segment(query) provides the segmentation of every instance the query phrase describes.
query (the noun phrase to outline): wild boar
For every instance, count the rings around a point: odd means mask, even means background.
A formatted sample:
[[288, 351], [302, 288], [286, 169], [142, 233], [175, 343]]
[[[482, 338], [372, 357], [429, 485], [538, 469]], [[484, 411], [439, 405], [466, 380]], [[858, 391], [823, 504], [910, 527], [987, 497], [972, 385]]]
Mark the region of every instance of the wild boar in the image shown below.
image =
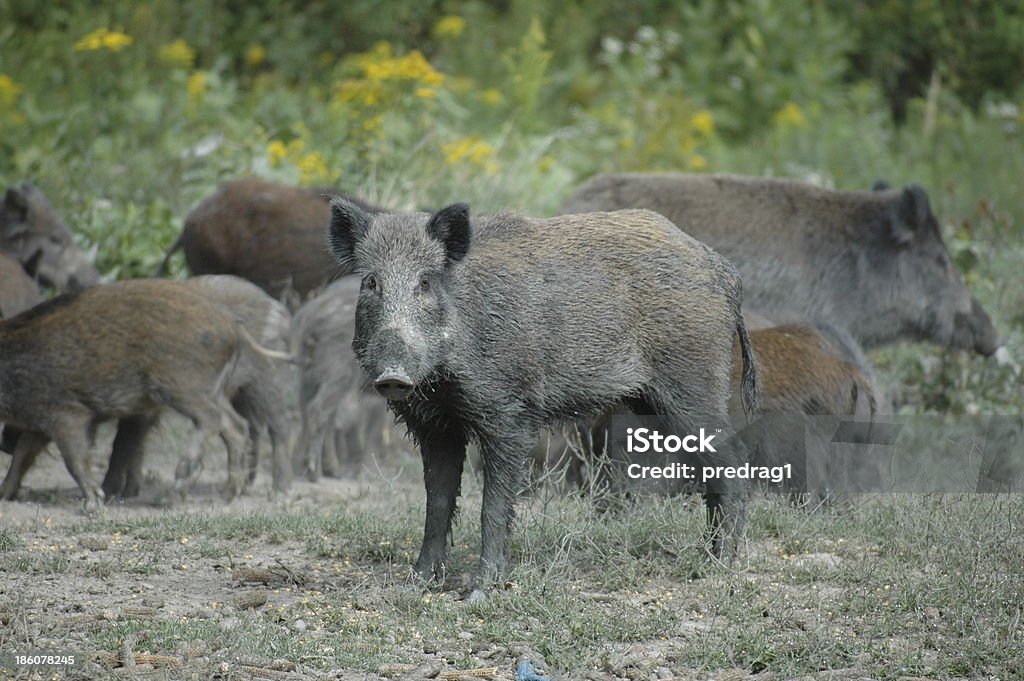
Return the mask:
[[[7, 318], [12, 317], [32, 307], [42, 301], [42, 296], [35, 281], [29, 277], [20, 263], [8, 256], [0, 253], [0, 318]], [[13, 453], [20, 432], [17, 428], [9, 427], [2, 427], [2, 437], [0, 437], [0, 450], [9, 453]]]
[[643, 207], [663, 214], [685, 232], [706, 243], [734, 263], [744, 282], [747, 306], [780, 321], [806, 320], [845, 329], [867, 349], [902, 339], [925, 340], [990, 356], [998, 348], [998, 336], [987, 313], [967, 290], [949, 255], [925, 191], [920, 186], [865, 192], [833, 191], [790, 180], [722, 175], [649, 174], [607, 174], [594, 177], [579, 187], [561, 208], [561, 214]]
[[204, 297], [174, 282], [143, 280], [95, 286], [76, 293], [63, 294], [9, 320], [0, 321], [0, 420], [23, 429], [7, 474], [0, 488], [0, 499], [13, 498], [27, 469], [46, 442], [55, 441], [71, 474], [84, 494], [86, 511], [97, 510], [104, 494], [85, 469], [85, 459], [99, 422], [114, 418], [153, 418], [167, 407], [187, 417], [197, 427], [197, 435], [187, 450], [190, 458], [198, 458], [213, 438], [220, 436], [228, 448], [229, 494], [241, 488], [241, 459], [245, 442], [245, 422], [232, 407], [227, 397], [262, 367], [253, 356], [273, 353], [258, 346], [238, 322]]
[[[270, 437], [273, 467], [273, 484], [275, 492], [287, 492], [291, 476], [290, 450], [291, 434], [287, 389], [294, 381], [290, 365], [261, 356], [253, 357], [253, 362], [261, 365], [249, 381], [241, 384], [231, 396], [232, 407], [247, 421], [249, 440], [245, 460], [245, 485], [250, 485], [254, 481], [258, 468], [259, 443], [262, 431], [266, 429]], [[261, 346], [285, 354], [290, 346], [291, 315], [285, 307], [251, 282], [229, 275], [205, 275], [171, 283], [170, 286], [186, 286], [222, 307], [223, 311], [235, 318]], [[119, 422], [109, 466], [102, 487], [106, 498], [137, 496], [140, 488], [145, 437], [156, 421], [137, 417]], [[197, 462], [184, 459], [179, 474], [187, 478]]]
[[354, 332], [355, 311], [360, 289], [360, 278], [349, 276], [336, 281], [298, 310], [294, 319], [295, 343], [302, 360], [299, 397], [302, 426], [297, 453], [304, 457], [303, 466], [310, 480], [315, 481], [323, 474], [329, 477], [357, 476], [367, 453], [392, 454], [404, 450], [405, 438], [396, 427], [384, 401], [374, 394], [351, 349]]
[[0, 212], [0, 252], [18, 261], [29, 275], [44, 285], [61, 291], [74, 290], [93, 285], [99, 281], [99, 274], [93, 265], [92, 258], [77, 246], [68, 228], [42, 193], [29, 182], [17, 187], [11, 187], [6, 190]]
[[[183, 231], [170, 248], [157, 272], [158, 277], [165, 273], [171, 256], [179, 249], [184, 249], [187, 264], [192, 274], [232, 274], [253, 282], [276, 298], [292, 288], [302, 297], [347, 271], [331, 258], [324, 245], [324, 233], [330, 217], [329, 203], [321, 190], [299, 188], [252, 178], [225, 182], [215, 193], [201, 202], [186, 217]], [[365, 211], [375, 212], [380, 209], [357, 199], [348, 197]]]
[[[477, 600], [506, 568], [508, 539], [528, 454], [546, 424], [602, 412], [625, 400], [639, 413], [660, 415], [680, 433], [696, 433], [699, 428], [721, 428], [723, 443], [699, 456], [718, 465], [735, 465], [746, 457], [742, 444], [729, 439], [727, 402], [733, 342], [739, 336], [744, 366], [743, 390], [749, 409], [756, 399], [757, 372], [740, 312], [741, 282], [734, 268], [722, 257], [650, 210], [597, 213], [540, 220], [504, 213], [471, 222], [467, 204], [453, 204], [434, 214], [370, 214], [339, 196], [332, 201], [330, 239], [333, 256], [362, 277], [352, 346], [361, 366], [420, 447], [427, 498], [424, 539], [414, 570], [423, 577], [444, 579], [446, 551], [469, 440], [478, 443], [483, 467], [482, 549], [469, 600]], [[713, 477], [705, 494], [713, 553], [732, 557], [745, 520], [746, 485], [734, 478]]]
[[[729, 409], [734, 429], [739, 431], [750, 452], [751, 461], [759, 465], [776, 466], [792, 463], [793, 477], [782, 487], [792, 491], [793, 501], [806, 492], [817, 502], [825, 504], [846, 499], [859, 483], [877, 483], [878, 473], [864, 448], [852, 448], [862, 457], [850, 458], [850, 451], [832, 440], [843, 417], [865, 429], [869, 429], [877, 408], [873, 375], [857, 346], [843, 345], [842, 338], [829, 329], [803, 325], [784, 325], [749, 332], [750, 339], [760, 372], [761, 388], [757, 409], [752, 419], [744, 413], [738, 395], [731, 396]], [[734, 392], [740, 388], [739, 348], [735, 348], [732, 378]]]

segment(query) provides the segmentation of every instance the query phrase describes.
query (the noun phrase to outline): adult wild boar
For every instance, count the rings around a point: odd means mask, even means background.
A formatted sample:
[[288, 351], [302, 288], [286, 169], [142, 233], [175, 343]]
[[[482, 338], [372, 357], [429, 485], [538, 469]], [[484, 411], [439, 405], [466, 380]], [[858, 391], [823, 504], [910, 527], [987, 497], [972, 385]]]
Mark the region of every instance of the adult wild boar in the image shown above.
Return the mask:
[[405, 439], [396, 427], [384, 401], [374, 394], [351, 349], [354, 332], [354, 318], [361, 285], [359, 277], [347, 276], [331, 284], [297, 311], [294, 318], [295, 344], [302, 359], [299, 398], [302, 426], [297, 453], [303, 457], [302, 464], [310, 480], [316, 481], [321, 474], [331, 477], [356, 475], [367, 453], [395, 453], [405, 448]]
[[[245, 486], [251, 485], [257, 475], [259, 444], [262, 431], [266, 428], [271, 444], [274, 491], [287, 492], [291, 476], [290, 448], [291, 434], [287, 389], [294, 381], [289, 364], [257, 354], [250, 359], [256, 366], [249, 380], [239, 382], [236, 390], [230, 396], [232, 405], [248, 424], [249, 439], [245, 459]], [[224, 312], [236, 319], [261, 346], [282, 353], [288, 352], [290, 345], [291, 316], [283, 304], [272, 298], [256, 285], [243, 279], [229, 275], [205, 275], [168, 283], [169, 287], [187, 287], [221, 307]], [[140, 488], [145, 437], [156, 421], [136, 416], [119, 421], [110, 462], [102, 487], [106, 498], [138, 496]], [[178, 474], [182, 478], [194, 477], [201, 462], [183, 457]]]
[[[420, 446], [427, 498], [424, 540], [414, 570], [423, 577], [444, 577], [446, 550], [469, 439], [479, 444], [483, 468], [482, 545], [471, 601], [506, 570], [507, 542], [528, 453], [546, 424], [604, 411], [625, 400], [639, 413], [659, 414], [681, 433], [721, 427], [723, 434], [716, 452], [701, 455], [723, 466], [739, 462], [745, 455], [742, 445], [729, 440], [727, 404], [733, 341], [738, 335], [743, 349], [744, 389], [749, 406], [756, 398], [756, 370], [740, 314], [741, 282], [732, 265], [709, 248], [685, 234], [661, 216], [648, 211], [620, 211], [537, 220], [505, 213], [471, 222], [466, 204], [453, 204], [434, 214], [369, 214], [341, 197], [333, 199], [329, 242], [336, 259], [362, 276], [352, 345], [359, 363]], [[738, 481], [724, 478], [708, 484], [706, 499], [713, 553], [731, 557], [743, 525], [747, 489]]]
[[991, 356], [998, 347], [997, 333], [982, 306], [971, 296], [953, 264], [924, 190], [918, 186], [867, 192], [838, 192], [790, 180], [721, 175], [649, 174], [609, 174], [596, 176], [579, 187], [560, 210], [564, 213], [644, 207], [663, 214], [685, 232], [706, 243], [734, 263], [744, 282], [746, 305], [779, 320], [806, 319], [848, 331], [864, 347], [871, 348], [901, 339], [926, 340]]
[[198, 457], [214, 437], [220, 436], [228, 447], [230, 491], [242, 483], [232, 471], [240, 470], [245, 424], [226, 397], [261, 367], [252, 357], [265, 353], [233, 318], [202, 296], [171, 281], [122, 281], [59, 296], [11, 319], [0, 321], [0, 420], [23, 429], [6, 476], [0, 488], [0, 498], [12, 500], [36, 455], [51, 439], [57, 443], [67, 467], [83, 492], [87, 512], [99, 508], [104, 494], [85, 469], [85, 459], [99, 422], [112, 418], [153, 417], [168, 407], [189, 418], [197, 428], [197, 436], [189, 447], [189, 456]]
[[[192, 274], [231, 274], [250, 280], [277, 298], [292, 287], [302, 297], [339, 275], [346, 273], [324, 248], [324, 233], [330, 218], [329, 201], [323, 197], [323, 190], [299, 188], [254, 178], [225, 182], [214, 194], [204, 200], [188, 214], [181, 234], [169, 249], [157, 273], [163, 276], [171, 257], [179, 248], [184, 249], [187, 264]], [[374, 212], [378, 209], [357, 199], [348, 198], [364, 210]]]
[[99, 274], [93, 265], [91, 257], [77, 247], [68, 228], [42, 193], [29, 182], [17, 187], [7, 188], [0, 210], [0, 252], [18, 261], [29, 275], [44, 285], [60, 290], [76, 290], [99, 282]]

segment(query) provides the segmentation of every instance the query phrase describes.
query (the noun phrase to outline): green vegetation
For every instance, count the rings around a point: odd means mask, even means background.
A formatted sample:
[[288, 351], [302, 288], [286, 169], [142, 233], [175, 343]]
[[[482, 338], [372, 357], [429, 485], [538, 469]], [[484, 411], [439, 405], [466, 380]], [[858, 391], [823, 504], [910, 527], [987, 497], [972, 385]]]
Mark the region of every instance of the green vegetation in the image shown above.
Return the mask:
[[[639, 2], [627, 17], [607, 3], [585, 0], [564, 3], [516, 2], [499, 9], [481, 1], [319, 3], [298, 11], [285, 2], [175, 3], [166, 0], [62, 3], [60, 8], [0, 0], [0, 13], [12, 18], [0, 32], [0, 183], [33, 180], [47, 193], [85, 245], [98, 245], [100, 270], [113, 277], [147, 276], [174, 238], [187, 211], [225, 179], [251, 174], [303, 185], [334, 186], [401, 209], [468, 199], [478, 212], [510, 207], [540, 215], [554, 210], [576, 183], [596, 172], [612, 170], [680, 170], [792, 176], [845, 189], [862, 189], [881, 177], [895, 184], [919, 182], [929, 190], [957, 263], [1007, 339], [1011, 357], [1021, 358], [1024, 291], [1013, 283], [1020, 259], [1024, 198], [1024, 116], [1021, 112], [1022, 11], [1016, 3], [968, 2], [773, 3], [766, 0]], [[880, 353], [882, 372], [896, 374], [912, 412], [1019, 409], [1018, 371], [967, 355], [939, 352], [937, 363], [919, 361], [931, 348]], [[897, 76], [911, 95], [897, 103], [891, 79]]]

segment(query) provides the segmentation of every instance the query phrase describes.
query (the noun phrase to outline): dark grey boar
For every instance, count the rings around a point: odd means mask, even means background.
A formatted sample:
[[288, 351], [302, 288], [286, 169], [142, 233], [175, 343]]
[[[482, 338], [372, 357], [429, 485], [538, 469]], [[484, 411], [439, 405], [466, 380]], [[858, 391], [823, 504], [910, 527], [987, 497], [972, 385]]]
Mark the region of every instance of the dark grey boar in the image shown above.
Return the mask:
[[27, 273], [45, 286], [52, 287], [60, 291], [75, 290], [93, 285], [99, 281], [99, 274], [93, 265], [92, 258], [76, 245], [69, 229], [42, 193], [29, 182], [17, 187], [11, 187], [6, 190], [0, 212], [0, 251], [21, 263]]
[[[304, 189], [252, 178], [223, 183], [217, 191], [194, 208], [186, 218], [182, 233], [170, 248], [156, 275], [164, 275], [171, 256], [180, 248], [184, 249], [187, 264], [192, 274], [232, 274], [253, 282], [277, 298], [292, 288], [302, 297], [347, 271], [331, 258], [324, 246], [324, 233], [330, 217], [329, 203], [321, 190]], [[378, 208], [357, 199], [348, 198], [366, 211], [375, 212]]]
[[350, 349], [353, 341], [355, 312], [361, 286], [360, 277], [349, 276], [334, 282], [298, 310], [294, 318], [295, 343], [302, 358], [299, 398], [302, 426], [297, 453], [304, 458], [302, 465], [310, 480], [318, 480], [321, 474], [331, 477], [355, 476], [368, 453], [397, 454], [406, 449], [406, 440], [394, 423], [394, 419], [388, 412], [386, 402], [376, 395]]
[[952, 262], [924, 190], [920, 186], [865, 192], [833, 191], [790, 180], [721, 175], [647, 174], [609, 174], [596, 176], [577, 189], [560, 210], [564, 213], [643, 207], [661, 213], [686, 232], [710, 245], [736, 265], [744, 282], [747, 306], [780, 321], [804, 319], [845, 329], [867, 349], [901, 339], [926, 340], [991, 356], [998, 347], [998, 336], [984, 308], [970, 295]]
[[[454, 204], [434, 214], [369, 214], [341, 197], [332, 200], [331, 249], [341, 263], [362, 275], [352, 346], [359, 363], [420, 446], [427, 498], [424, 540], [414, 569], [422, 576], [444, 578], [446, 550], [469, 440], [478, 443], [483, 467], [482, 545], [471, 601], [506, 570], [508, 538], [527, 457], [545, 425], [601, 412], [625, 400], [640, 413], [663, 415], [680, 433], [720, 427], [724, 435], [716, 452], [702, 455], [724, 466], [741, 461], [745, 455], [742, 445], [729, 440], [727, 404], [733, 341], [739, 335], [743, 347], [744, 387], [748, 405], [755, 401], [757, 376], [740, 313], [741, 283], [733, 267], [722, 257], [649, 210], [601, 213], [537, 220], [506, 213], [471, 222], [466, 204]], [[713, 553], [731, 557], [743, 526], [747, 486], [725, 477], [708, 485], [706, 499]]]
[[0, 321], [0, 420], [22, 428], [10, 468], [0, 488], [0, 498], [12, 500], [36, 455], [51, 439], [57, 443], [68, 469], [84, 494], [86, 511], [96, 510], [104, 500], [102, 491], [85, 470], [85, 459], [100, 421], [136, 417], [151, 419], [168, 407], [188, 417], [198, 429], [187, 455], [197, 459], [213, 438], [220, 436], [228, 447], [229, 492], [242, 486], [238, 478], [245, 441], [245, 423], [227, 400], [237, 385], [260, 366], [252, 362], [253, 355], [265, 353], [234, 319], [204, 297], [176, 282], [147, 280], [121, 282], [61, 295], [9, 320]]
[[[240, 383], [231, 397], [232, 406], [247, 421], [249, 438], [245, 461], [245, 485], [250, 485], [255, 479], [258, 468], [258, 452], [262, 430], [267, 430], [271, 444], [274, 490], [283, 493], [289, 488], [291, 476], [291, 422], [287, 387], [294, 383], [293, 372], [289, 364], [256, 354], [251, 360], [255, 367], [250, 380]], [[175, 282], [171, 286], [186, 286], [220, 306], [228, 314], [235, 318], [261, 346], [285, 354], [290, 348], [291, 315], [284, 306], [253, 283], [230, 275], [206, 275]], [[106, 498], [137, 496], [140, 489], [145, 437], [155, 422], [136, 417], [119, 422], [109, 466], [102, 487]], [[201, 462], [184, 458], [177, 473], [182, 479], [196, 476]]]

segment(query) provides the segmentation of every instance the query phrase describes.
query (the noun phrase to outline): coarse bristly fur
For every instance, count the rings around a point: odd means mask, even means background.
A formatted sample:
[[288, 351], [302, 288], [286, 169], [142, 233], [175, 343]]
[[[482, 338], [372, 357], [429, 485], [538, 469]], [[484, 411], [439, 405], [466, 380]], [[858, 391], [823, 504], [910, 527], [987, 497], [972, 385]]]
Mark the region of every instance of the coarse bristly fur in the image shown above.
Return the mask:
[[[727, 260], [682, 232], [660, 215], [642, 210], [587, 214], [540, 220], [504, 213], [471, 221], [465, 204], [452, 205], [434, 214], [368, 214], [341, 198], [332, 200], [331, 245], [337, 259], [352, 263], [362, 278], [353, 347], [362, 367], [383, 392], [400, 383], [413, 391], [394, 396], [390, 404], [421, 447], [427, 496], [425, 533], [416, 569], [423, 577], [443, 576], [447, 537], [455, 511], [467, 441], [479, 443], [484, 475], [481, 558], [474, 580], [476, 598], [505, 571], [508, 533], [527, 455], [544, 425], [606, 410], [626, 400], [646, 413], [662, 415], [681, 433], [721, 427], [723, 444], [709, 457], [722, 466], [745, 460], [742, 445], [729, 441], [727, 404], [733, 342], [747, 343], [740, 311], [742, 284]], [[746, 485], [725, 479], [709, 483], [706, 496], [714, 553], [730, 558], [743, 528]], [[753, 402], [758, 376], [748, 349], [744, 391]]]
[[[266, 429], [271, 443], [274, 492], [287, 492], [291, 481], [291, 432], [286, 387], [292, 383], [291, 368], [287, 363], [250, 352], [249, 361], [252, 370], [236, 378], [231, 396], [232, 407], [247, 421], [249, 435], [244, 465], [244, 483], [246, 488], [254, 482], [258, 467], [258, 453], [262, 430]], [[288, 350], [291, 344], [291, 316], [285, 306], [250, 281], [231, 275], [200, 275], [180, 281], [169, 282], [167, 286], [184, 287], [214, 303], [241, 324], [241, 329], [263, 347], [279, 352]], [[110, 462], [102, 486], [105, 496], [122, 498], [136, 496], [140, 493], [145, 440], [156, 421], [135, 418], [119, 421]], [[183, 460], [180, 468], [185, 475], [198, 462]]]
[[1000, 342], [987, 313], [966, 288], [951, 259], [925, 191], [918, 184], [895, 190], [880, 182], [874, 191], [834, 191], [791, 180], [729, 175], [631, 174], [600, 174], [580, 186], [560, 209], [562, 214], [643, 207], [661, 213], [687, 233], [708, 244], [735, 264], [744, 282], [746, 305], [779, 321], [808, 320], [843, 328], [868, 349], [903, 339], [926, 340], [991, 356]]
[[129, 422], [121, 446], [137, 446], [150, 421], [169, 407], [194, 422], [199, 432], [186, 456], [198, 462], [213, 438], [220, 436], [228, 447], [229, 493], [240, 491], [245, 423], [226, 398], [262, 372], [264, 364], [256, 359], [264, 349], [250, 343], [234, 317], [181, 281], [135, 280], [97, 286], [47, 301], [12, 319], [0, 321], [0, 421], [22, 428], [9, 470], [0, 488], [0, 499], [13, 498], [27, 469], [47, 441], [56, 441], [69, 471], [83, 492], [87, 511], [98, 509], [104, 495], [85, 469], [85, 457], [97, 424], [110, 418]]
[[[302, 297], [335, 278], [348, 272], [335, 261], [325, 247], [323, 235], [330, 218], [329, 200], [324, 196], [324, 190], [301, 188], [254, 178], [244, 178], [222, 184], [215, 193], [203, 200], [187, 215], [182, 232], [168, 250], [155, 276], [163, 276], [172, 256], [178, 249], [184, 249], [187, 264], [192, 274], [232, 274], [252, 281], [272, 295], [280, 297], [290, 287]], [[368, 212], [377, 212], [379, 208], [353, 197], [346, 198]]]

